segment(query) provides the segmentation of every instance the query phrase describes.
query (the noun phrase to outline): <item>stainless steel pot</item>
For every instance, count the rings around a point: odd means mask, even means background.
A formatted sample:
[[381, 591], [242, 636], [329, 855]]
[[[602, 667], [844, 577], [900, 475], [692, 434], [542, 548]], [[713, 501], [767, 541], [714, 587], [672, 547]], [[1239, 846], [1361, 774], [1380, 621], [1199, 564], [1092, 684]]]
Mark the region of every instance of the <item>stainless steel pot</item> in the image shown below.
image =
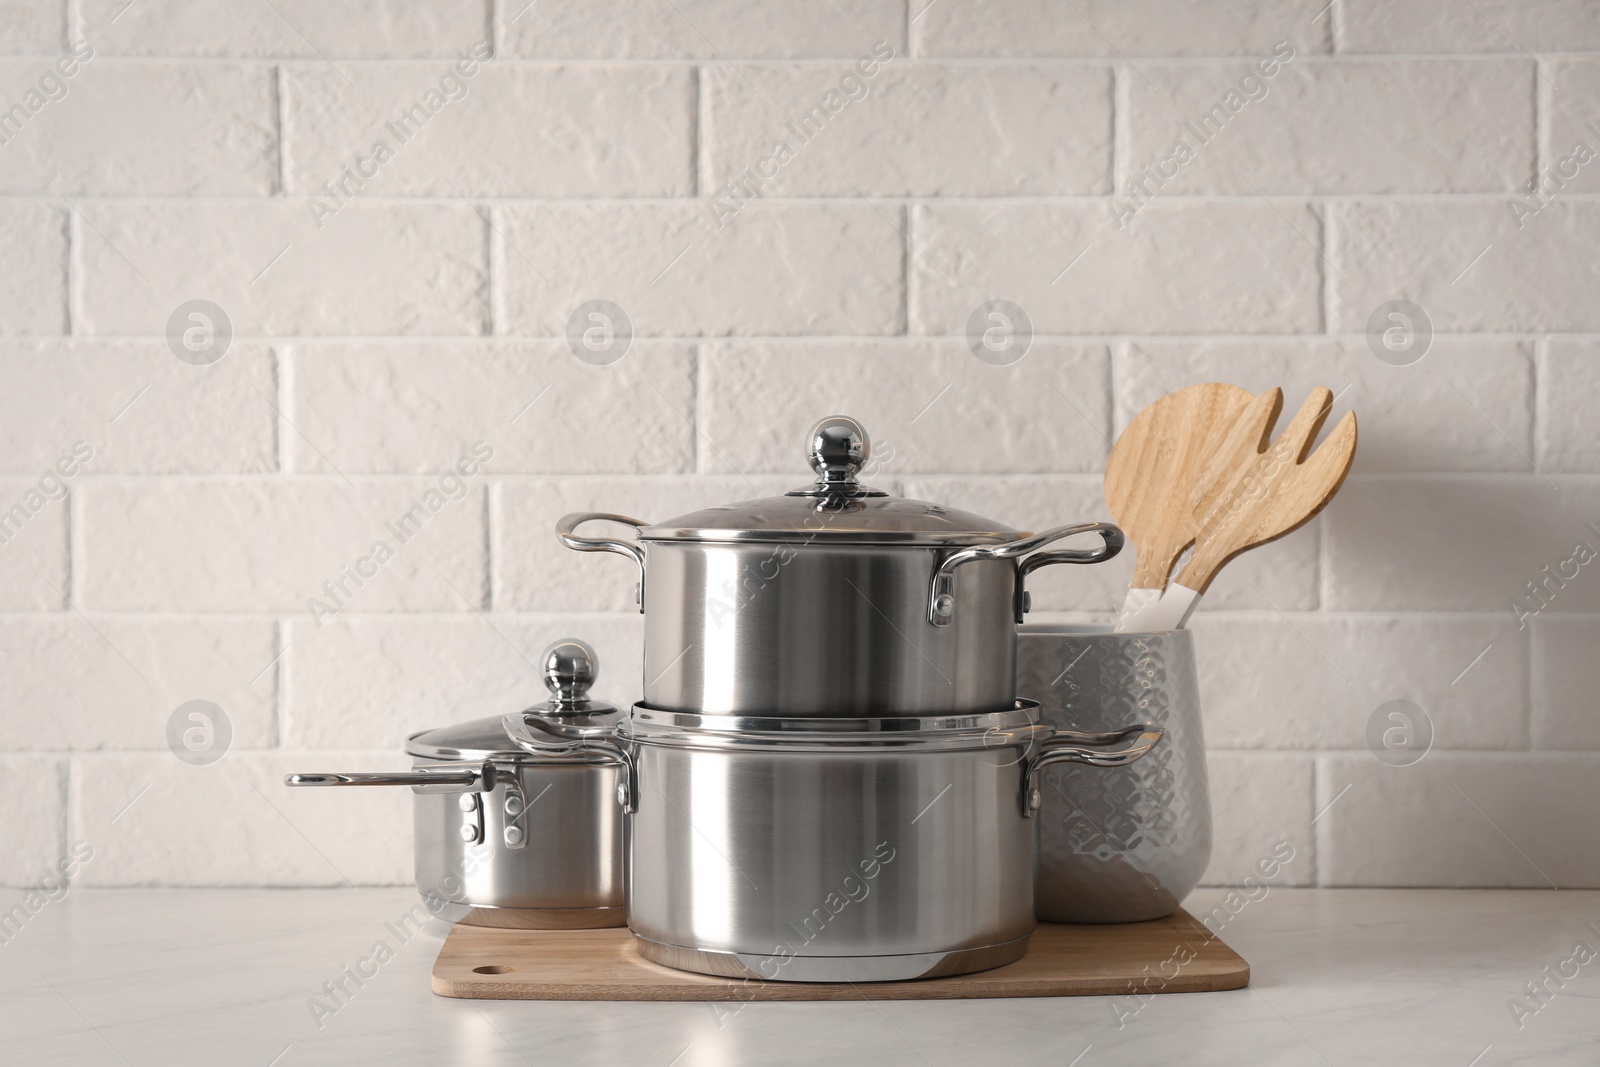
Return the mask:
[[597, 659], [587, 643], [569, 640], [551, 645], [541, 661], [552, 700], [521, 715], [544, 722], [548, 736], [587, 739], [594, 743], [577, 754], [531, 753], [506, 737], [501, 716], [490, 717], [410, 735], [405, 749], [414, 759], [413, 770], [393, 773], [305, 773], [286, 776], [289, 786], [411, 786], [414, 794], [414, 862], [416, 883], [429, 912], [448, 920], [473, 925], [541, 929], [571, 929], [622, 926], [626, 920], [624, 824], [616, 799], [622, 768], [604, 747], [624, 713], [610, 704], [588, 700], [587, 692], [597, 672]]
[[[1068, 524], [1030, 535], [974, 514], [932, 503], [889, 496], [856, 480], [871, 451], [867, 434], [855, 420], [838, 415], [817, 423], [809, 437], [808, 456], [818, 481], [783, 496], [717, 507], [656, 524], [609, 513], [575, 513], [558, 521], [557, 537], [575, 551], [613, 551], [634, 560], [640, 571], [639, 604], [646, 616], [644, 703], [652, 708], [708, 715], [883, 717], [973, 713], [1009, 708], [1015, 697], [1015, 629], [1029, 607], [1024, 577], [1036, 567], [1058, 563], [1096, 563], [1113, 557], [1124, 543], [1120, 530], [1106, 523]], [[598, 519], [636, 527], [636, 539], [580, 535], [577, 528]], [[1063, 538], [1093, 532], [1104, 542], [1097, 550], [1035, 551]]]
[[[1161, 734], [1138, 725], [1109, 734], [1071, 734], [1040, 725], [1035, 704], [1019, 700], [1011, 711], [965, 716], [800, 719], [686, 715], [635, 706], [613, 745], [602, 742], [598, 752], [630, 762], [621, 797], [630, 814], [629, 923], [642, 956], [669, 966], [708, 974], [788, 981], [887, 981], [963, 973], [1002, 965], [1023, 956], [1034, 924], [1034, 811], [1039, 801], [1037, 777], [1045, 767], [1064, 761], [1116, 767], [1144, 756]], [[530, 751], [578, 751], [588, 744], [553, 735], [537, 716], [510, 716], [506, 731]]]

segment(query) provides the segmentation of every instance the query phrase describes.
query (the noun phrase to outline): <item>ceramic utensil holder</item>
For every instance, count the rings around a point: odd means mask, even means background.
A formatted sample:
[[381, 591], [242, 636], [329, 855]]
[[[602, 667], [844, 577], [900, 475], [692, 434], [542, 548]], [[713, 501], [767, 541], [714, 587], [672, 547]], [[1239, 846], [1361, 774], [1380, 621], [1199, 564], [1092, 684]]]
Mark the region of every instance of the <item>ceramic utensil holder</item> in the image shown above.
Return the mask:
[[1019, 628], [1017, 695], [1040, 702], [1044, 723], [1083, 732], [1113, 730], [1135, 720], [1165, 731], [1163, 741], [1144, 759], [1120, 769], [1052, 767], [1043, 771], [1035, 908], [1040, 921], [1076, 923], [1118, 923], [1151, 920], [1171, 914], [1199, 881], [1211, 856], [1211, 812], [1192, 635], [1189, 630], [1143, 633], [1116, 633], [1093, 628], [1031, 624]]

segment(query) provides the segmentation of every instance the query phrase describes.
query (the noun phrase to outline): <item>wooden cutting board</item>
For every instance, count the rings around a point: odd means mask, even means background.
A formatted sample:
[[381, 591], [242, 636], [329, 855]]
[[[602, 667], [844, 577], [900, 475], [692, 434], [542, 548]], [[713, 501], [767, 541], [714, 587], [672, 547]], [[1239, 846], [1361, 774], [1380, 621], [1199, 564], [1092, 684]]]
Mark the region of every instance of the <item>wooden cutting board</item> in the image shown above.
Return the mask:
[[1165, 919], [1122, 925], [1039, 924], [1024, 959], [992, 971], [926, 980], [848, 984], [770, 982], [719, 978], [678, 971], [641, 959], [626, 928], [566, 931], [507, 930], [458, 925], [449, 933], [432, 970], [432, 990], [439, 995], [457, 998], [514, 1000], [681, 1001], [771, 1001], [957, 999], [1146, 994], [1229, 990], [1248, 984], [1249, 964], [1182, 909]]

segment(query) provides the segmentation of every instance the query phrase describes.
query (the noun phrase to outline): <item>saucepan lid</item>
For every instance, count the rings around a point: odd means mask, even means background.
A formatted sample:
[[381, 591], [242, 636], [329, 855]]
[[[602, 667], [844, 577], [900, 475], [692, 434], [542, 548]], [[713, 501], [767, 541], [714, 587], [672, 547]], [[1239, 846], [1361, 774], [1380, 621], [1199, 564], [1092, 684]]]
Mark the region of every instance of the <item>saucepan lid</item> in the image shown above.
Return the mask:
[[752, 717], [671, 712], [635, 705], [630, 716], [619, 726], [618, 735], [624, 740], [647, 744], [716, 749], [760, 749], [786, 752], [910, 748], [920, 751], [938, 751], [1001, 748], [1034, 742], [1042, 731], [1038, 702], [1019, 699], [1006, 711], [954, 715], [863, 718]]
[[[591, 645], [577, 639], [563, 639], [546, 648], [539, 664], [551, 697], [546, 703], [526, 709], [522, 714], [535, 715], [557, 725], [561, 732], [576, 737], [609, 736], [625, 713], [614, 705], [589, 698], [588, 691], [598, 673], [598, 659]], [[537, 759], [511, 741], [505, 732], [502, 716], [497, 715], [422, 731], [408, 737], [405, 752], [419, 758], [454, 761], [493, 760], [533, 762]]]
[[957, 546], [1007, 543], [1027, 534], [980, 515], [931, 502], [893, 496], [860, 482], [857, 477], [871, 456], [871, 442], [860, 422], [842, 414], [820, 420], [808, 435], [806, 453], [817, 480], [783, 495], [707, 508], [643, 528], [638, 537], [645, 541], [674, 541], [897, 544], [935, 546]]

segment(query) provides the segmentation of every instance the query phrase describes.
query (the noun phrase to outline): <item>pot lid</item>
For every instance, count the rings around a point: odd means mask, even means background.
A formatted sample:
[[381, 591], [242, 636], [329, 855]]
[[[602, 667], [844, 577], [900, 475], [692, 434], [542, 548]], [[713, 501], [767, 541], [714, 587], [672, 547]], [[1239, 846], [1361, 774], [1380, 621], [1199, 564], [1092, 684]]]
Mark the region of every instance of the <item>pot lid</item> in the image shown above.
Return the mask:
[[[525, 710], [522, 714], [543, 717], [577, 736], [609, 733], [624, 714], [612, 704], [588, 699], [588, 691], [598, 673], [598, 659], [591, 645], [575, 639], [564, 639], [549, 646], [541, 657], [541, 672], [552, 699]], [[423, 731], [409, 736], [404, 750], [410, 755], [427, 759], [470, 761], [494, 759], [527, 762], [571, 762], [570, 758], [538, 756], [521, 748], [506, 734], [502, 716], [497, 715]]]
[[405, 749], [409, 755], [431, 759], [458, 761], [497, 759], [507, 760], [519, 757], [523, 753], [508, 738], [503, 728], [500, 715], [483, 718], [424, 731], [408, 736]]
[[[857, 750], [868, 747], [991, 751], [1040, 740], [1041, 720], [1038, 701], [1017, 699], [1008, 710], [970, 714], [874, 718], [752, 717], [671, 712], [636, 705], [618, 728], [618, 737], [646, 744], [708, 749], [776, 749], [784, 752]], [[1000, 766], [1015, 763], [1019, 759], [998, 753], [993, 761]]]
[[639, 539], [647, 541], [747, 541], [799, 543], [890, 543], [914, 545], [965, 545], [1007, 543], [1024, 536], [1022, 532], [979, 515], [933, 503], [890, 495], [859, 482], [857, 475], [871, 455], [870, 439], [861, 424], [849, 416], [832, 416], [816, 423], [808, 437], [807, 457], [817, 476], [816, 482], [780, 496], [711, 507], [641, 529]]

